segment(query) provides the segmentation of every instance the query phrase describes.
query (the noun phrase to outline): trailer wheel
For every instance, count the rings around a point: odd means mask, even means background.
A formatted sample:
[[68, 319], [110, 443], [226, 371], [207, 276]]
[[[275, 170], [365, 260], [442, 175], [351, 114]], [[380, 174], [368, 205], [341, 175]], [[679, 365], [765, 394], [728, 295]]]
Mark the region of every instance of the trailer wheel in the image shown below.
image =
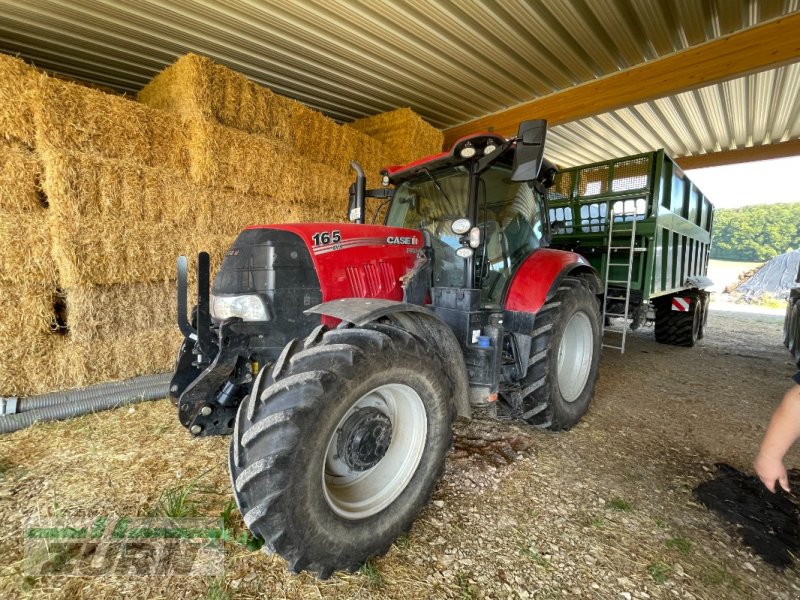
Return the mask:
[[672, 310], [671, 303], [664, 302], [656, 309], [655, 332], [656, 341], [660, 343], [688, 347], [693, 347], [698, 339], [700, 331], [700, 324], [703, 318], [702, 309], [698, 311], [699, 303], [696, 299], [692, 304], [692, 310], [684, 312]]
[[601, 346], [600, 323], [601, 317], [597, 298], [583, 281], [577, 278], [567, 277], [561, 284], [553, 298], [547, 302], [536, 315], [527, 374], [520, 383], [523, 406], [522, 419], [538, 427], [559, 430], [569, 429], [579, 421], [586, 411], [593, 396], [599, 365]]
[[708, 318], [709, 311], [710, 297], [706, 294], [701, 294], [698, 301], [701, 308], [700, 319], [699, 318], [697, 339], [699, 340], [704, 338], [705, 330]]
[[455, 411], [451, 399], [453, 387], [436, 355], [409, 333], [389, 325], [375, 324], [366, 327], [313, 332], [305, 344], [291, 343], [266, 380], [240, 408], [230, 449], [229, 464], [235, 497], [246, 524], [254, 534], [265, 541], [265, 549], [281, 554], [294, 572], [309, 570], [326, 579], [334, 570], [359, 568], [368, 558], [387, 552], [394, 539], [408, 530], [421, 508], [427, 504], [443, 471], [446, 453], [450, 449]]

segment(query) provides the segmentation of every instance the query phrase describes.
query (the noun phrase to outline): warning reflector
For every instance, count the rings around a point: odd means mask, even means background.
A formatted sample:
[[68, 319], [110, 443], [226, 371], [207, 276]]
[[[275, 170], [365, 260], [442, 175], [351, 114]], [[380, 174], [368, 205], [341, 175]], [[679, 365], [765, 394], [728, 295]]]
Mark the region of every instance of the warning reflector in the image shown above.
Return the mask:
[[685, 298], [673, 297], [672, 300], [672, 311], [688, 312], [690, 309], [691, 298]]

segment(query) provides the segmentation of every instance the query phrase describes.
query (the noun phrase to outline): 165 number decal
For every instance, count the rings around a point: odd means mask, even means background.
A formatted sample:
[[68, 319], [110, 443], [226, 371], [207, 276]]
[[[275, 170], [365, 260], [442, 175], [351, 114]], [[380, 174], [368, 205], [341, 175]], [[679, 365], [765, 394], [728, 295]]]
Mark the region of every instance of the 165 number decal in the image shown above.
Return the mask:
[[330, 232], [317, 232], [312, 235], [312, 239], [314, 246], [317, 246], [331, 244], [336, 244], [342, 241], [340, 230], [335, 230]]

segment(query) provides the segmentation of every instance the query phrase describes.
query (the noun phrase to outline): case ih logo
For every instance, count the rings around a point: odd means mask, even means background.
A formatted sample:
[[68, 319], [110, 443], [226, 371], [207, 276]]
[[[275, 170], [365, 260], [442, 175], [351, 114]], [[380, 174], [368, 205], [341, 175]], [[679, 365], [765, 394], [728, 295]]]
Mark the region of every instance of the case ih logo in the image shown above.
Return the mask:
[[405, 245], [417, 245], [418, 241], [418, 238], [414, 236], [410, 237], [389, 236], [386, 240], [388, 244]]

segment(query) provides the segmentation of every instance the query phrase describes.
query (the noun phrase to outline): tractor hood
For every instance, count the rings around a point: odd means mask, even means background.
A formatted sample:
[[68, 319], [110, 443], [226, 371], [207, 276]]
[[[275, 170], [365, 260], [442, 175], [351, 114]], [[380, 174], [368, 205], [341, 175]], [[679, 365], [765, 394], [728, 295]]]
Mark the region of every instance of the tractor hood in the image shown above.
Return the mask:
[[[405, 228], [341, 223], [306, 223], [247, 227], [228, 250], [213, 285], [212, 294], [216, 297], [241, 294], [265, 294], [270, 297], [268, 310], [278, 311], [282, 303], [275, 295], [286, 296], [283, 303], [290, 302], [294, 310], [308, 308], [320, 302], [347, 297], [382, 298], [401, 301], [403, 293], [398, 279], [412, 268], [423, 242], [420, 231]], [[293, 289], [289, 296], [281, 290]]]

